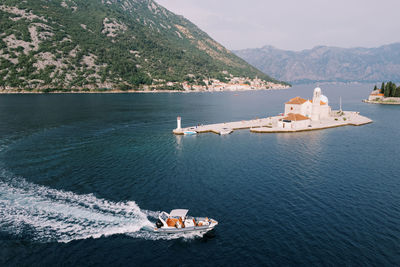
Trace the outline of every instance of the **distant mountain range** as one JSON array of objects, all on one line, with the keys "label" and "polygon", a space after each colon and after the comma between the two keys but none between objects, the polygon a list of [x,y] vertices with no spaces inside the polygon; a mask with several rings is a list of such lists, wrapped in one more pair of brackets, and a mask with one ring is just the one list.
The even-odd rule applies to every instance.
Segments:
[{"label": "distant mountain range", "polygon": [[330,82],[351,82],[355,81],[364,82],[400,81],[400,42],[375,48],[344,48],[321,46],[299,52],[282,50],[269,46],[256,49],[247,49],[234,51],[234,53],[264,72],[269,74],[278,79],[287,81],[291,83]]},{"label": "distant mountain range", "polygon": [[226,77],[236,76],[253,78],[257,77],[269,81],[276,81],[247,63],[215,41],[188,20],[169,11],[152,0],[37,0],[33,1],[8,0],[0,2],[0,90],[42,90],[59,89],[63,90],[102,89],[142,89],[153,85],[176,84],[188,80],[193,83],[202,82],[204,78],[213,78],[222,80]]}]

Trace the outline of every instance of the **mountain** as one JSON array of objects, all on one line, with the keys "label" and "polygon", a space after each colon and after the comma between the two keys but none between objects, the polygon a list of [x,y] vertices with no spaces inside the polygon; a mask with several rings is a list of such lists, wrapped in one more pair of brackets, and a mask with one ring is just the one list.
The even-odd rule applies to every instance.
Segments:
[{"label": "mountain", "polygon": [[166,84],[173,84],[172,89],[179,89],[182,81],[202,82],[204,78],[222,79],[235,76],[253,78],[257,77],[269,81],[276,81],[248,64],[215,41],[188,20],[169,11],[152,0],[37,0],[33,1],[3,0],[0,4],[0,89],[7,90],[23,89],[28,90],[73,90],[138,89],[162,87]]},{"label": "mountain", "polygon": [[321,46],[299,52],[282,50],[269,46],[257,49],[246,49],[233,52],[264,72],[270,74],[278,79],[286,80],[292,83],[327,82],[347,82],[358,81],[365,82],[388,81],[386,80],[400,81],[400,42],[375,48],[344,48]]}]

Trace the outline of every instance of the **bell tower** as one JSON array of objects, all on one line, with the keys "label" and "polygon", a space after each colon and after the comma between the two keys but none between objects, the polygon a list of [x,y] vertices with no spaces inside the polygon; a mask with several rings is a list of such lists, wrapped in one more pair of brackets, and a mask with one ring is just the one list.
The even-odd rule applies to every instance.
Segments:
[{"label": "bell tower", "polygon": [[319,121],[320,119],[320,109],[321,103],[320,105],[321,99],[321,88],[318,87],[314,89],[313,97],[312,110],[311,120],[315,121]]}]

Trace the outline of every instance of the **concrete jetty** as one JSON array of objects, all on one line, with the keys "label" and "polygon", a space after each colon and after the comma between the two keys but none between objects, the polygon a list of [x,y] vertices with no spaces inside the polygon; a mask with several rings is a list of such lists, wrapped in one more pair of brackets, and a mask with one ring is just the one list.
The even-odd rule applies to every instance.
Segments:
[{"label": "concrete jetty", "polygon": [[283,121],[285,116],[280,115],[272,117],[241,121],[220,123],[207,125],[194,126],[183,128],[178,128],[173,130],[173,133],[177,135],[183,135],[186,133],[208,133],[223,134],[232,132],[236,130],[250,129],[250,132],[257,133],[290,133],[306,131],[319,130],[336,127],[352,125],[353,126],[359,126],[374,122],[372,120],[359,114],[359,112],[347,111],[332,111],[332,117],[326,118],[319,121],[312,121],[308,124],[304,126],[299,126],[286,121],[284,128],[282,126],[279,122]]},{"label": "concrete jetty", "polygon": [[207,125],[193,126],[185,128],[178,128],[173,130],[173,133],[177,135],[183,135],[189,132],[204,133],[213,132],[211,133],[222,134],[228,132],[235,131],[233,130],[248,129],[258,127],[268,126],[270,122],[270,118],[265,118],[261,119],[247,120],[233,122],[229,122],[213,124]]}]

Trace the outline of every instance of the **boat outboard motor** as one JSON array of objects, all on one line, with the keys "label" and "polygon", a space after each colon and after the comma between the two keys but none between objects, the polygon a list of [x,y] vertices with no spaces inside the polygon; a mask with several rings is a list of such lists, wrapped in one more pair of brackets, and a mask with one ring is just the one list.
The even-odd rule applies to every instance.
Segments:
[{"label": "boat outboard motor", "polygon": [[160,228],[164,225],[160,219],[158,219],[156,223],[157,228]]}]

